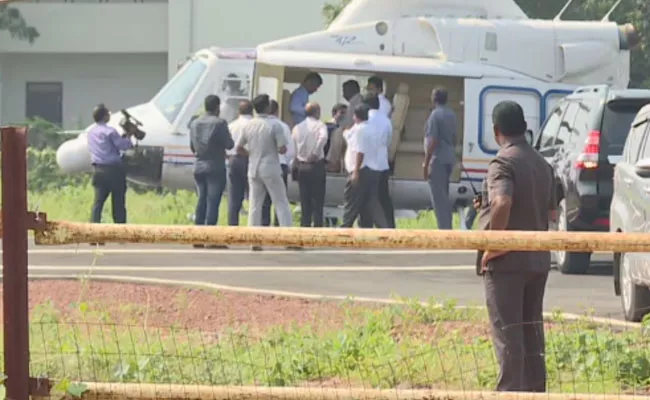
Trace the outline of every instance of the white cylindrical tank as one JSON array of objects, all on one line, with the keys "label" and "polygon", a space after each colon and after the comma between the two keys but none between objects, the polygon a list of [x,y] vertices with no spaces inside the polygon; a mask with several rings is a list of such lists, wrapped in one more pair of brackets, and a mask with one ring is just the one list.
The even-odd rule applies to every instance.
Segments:
[{"label": "white cylindrical tank", "polygon": [[91,158],[87,146],[86,134],[80,134],[77,138],[64,142],[57,150],[56,159],[57,163],[63,172],[70,174],[86,172],[92,172]]}]

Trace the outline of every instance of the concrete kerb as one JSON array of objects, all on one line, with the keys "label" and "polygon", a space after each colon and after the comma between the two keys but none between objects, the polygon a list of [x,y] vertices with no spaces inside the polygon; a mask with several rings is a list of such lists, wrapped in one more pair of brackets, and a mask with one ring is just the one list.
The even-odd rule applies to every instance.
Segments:
[{"label": "concrete kerb", "polygon": [[588,394],[491,392],[419,390],[411,390],[348,388],[256,387],[173,385],[106,383],[85,383],[88,390],[83,394],[82,399],[145,400],[153,399],[160,400],[164,399],[185,400],[236,400],[240,399],[273,400],[299,400],[308,399],[335,400],[349,399],[386,400],[401,399],[456,400],[627,400],[650,399],[648,396]]},{"label": "concrete kerb", "polygon": [[[230,286],[198,281],[186,281],[152,278],[108,275],[98,275],[68,274],[57,275],[53,274],[30,274],[28,278],[38,280],[77,280],[81,278],[97,281],[117,282],[148,285],[157,285],[194,288],[215,291],[228,291],[238,293],[307,299],[316,300],[328,300],[349,301],[365,303],[396,305],[405,303],[395,299],[343,296],[270,290],[247,287]],[[642,324],[599,317],[589,317],[589,322],[601,325],[605,325],[628,329],[639,329]],[[583,320],[585,316],[569,313],[561,313],[562,318],[566,320]],[[476,306],[466,306],[458,305],[457,309],[465,309],[484,310],[486,307]],[[556,315],[551,312],[545,312],[544,317],[549,319]],[[424,306],[430,303],[421,302]],[[437,307],[443,307],[443,304],[438,304]]]}]

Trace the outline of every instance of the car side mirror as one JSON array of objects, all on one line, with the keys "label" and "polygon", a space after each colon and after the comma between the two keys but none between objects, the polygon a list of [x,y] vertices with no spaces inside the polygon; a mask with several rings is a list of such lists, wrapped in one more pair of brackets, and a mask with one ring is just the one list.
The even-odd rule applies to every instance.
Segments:
[{"label": "car side mirror", "polygon": [[635,172],[639,177],[644,178],[650,178],[650,158],[646,158],[639,160],[635,165]]}]

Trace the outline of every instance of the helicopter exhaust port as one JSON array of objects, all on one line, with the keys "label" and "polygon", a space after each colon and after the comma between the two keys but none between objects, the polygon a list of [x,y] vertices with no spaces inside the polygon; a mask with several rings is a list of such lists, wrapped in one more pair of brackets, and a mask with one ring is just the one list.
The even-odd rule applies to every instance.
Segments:
[{"label": "helicopter exhaust port", "polygon": [[623,25],[619,25],[618,29],[619,33],[619,46],[620,50],[631,50],[635,48],[639,45],[641,40],[641,36],[633,25],[629,23]]}]

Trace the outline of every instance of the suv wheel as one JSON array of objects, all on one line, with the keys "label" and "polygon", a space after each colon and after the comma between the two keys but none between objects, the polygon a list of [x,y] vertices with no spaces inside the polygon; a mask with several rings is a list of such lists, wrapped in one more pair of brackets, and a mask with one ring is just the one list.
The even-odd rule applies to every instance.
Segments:
[{"label": "suv wheel", "polygon": [[[564,274],[585,274],[589,268],[590,265],[591,253],[574,253],[558,250],[552,252],[559,270]],[[558,206],[558,216],[557,231],[570,231],[566,210],[566,200],[562,199]]]},{"label": "suv wheel", "polygon": [[650,290],[645,287],[636,285],[632,279],[630,258],[626,253],[622,253],[619,259],[619,279],[621,290],[621,302],[626,320],[636,322],[641,321],[646,313],[650,312]]}]

